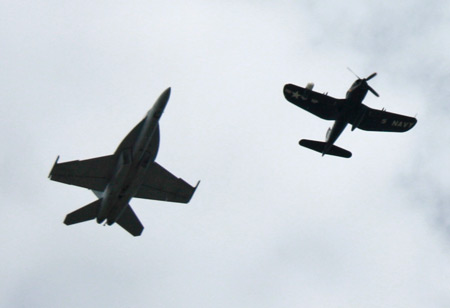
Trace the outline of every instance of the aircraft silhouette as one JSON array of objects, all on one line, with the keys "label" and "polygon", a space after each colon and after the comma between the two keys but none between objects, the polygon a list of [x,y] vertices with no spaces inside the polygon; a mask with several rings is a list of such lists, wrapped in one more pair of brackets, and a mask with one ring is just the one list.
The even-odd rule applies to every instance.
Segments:
[{"label": "aircraft silhouette", "polygon": [[92,190],[99,199],[67,215],[64,221],[65,225],[70,225],[95,219],[100,223],[106,220],[106,224],[110,225],[117,223],[134,236],[140,236],[144,228],[128,203],[132,197],[174,202],[188,203],[193,195],[198,185],[193,187],[181,179],[176,177],[157,163],[155,161],[159,147],[160,136],[159,131],[159,121],[170,97],[171,88],[167,88],[160,96],[146,115],[143,120],[138,123],[122,141],[114,154],[80,161],[71,161],[63,163],[58,163],[58,157],[49,175],[50,180],[83,187]]},{"label": "aircraft silhouette", "polygon": [[288,101],[309,112],[323,119],[335,121],[333,127],[328,129],[325,142],[303,139],[299,141],[300,145],[321,153],[323,157],[325,154],[348,158],[352,156],[351,152],[333,145],[348,124],[352,124],[352,131],[356,128],[368,131],[405,132],[411,129],[418,122],[415,118],[393,113],[387,112],[383,109],[379,110],[372,109],[361,103],[369,91],[379,98],[378,94],[367,82],[378,74],[374,73],[363,79],[359,78],[355,81],[347,92],[345,99],[337,99],[327,95],[312,91],[314,84],[309,82],[305,88],[290,84],[284,85],[284,96]]}]

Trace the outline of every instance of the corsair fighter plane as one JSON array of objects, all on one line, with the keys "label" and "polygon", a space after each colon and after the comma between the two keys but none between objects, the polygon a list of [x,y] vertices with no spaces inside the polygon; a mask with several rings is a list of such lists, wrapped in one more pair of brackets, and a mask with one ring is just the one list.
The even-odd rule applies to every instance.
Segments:
[{"label": "corsair fighter plane", "polygon": [[287,100],[301,108],[306,110],[323,119],[335,121],[333,127],[328,129],[325,142],[302,139],[299,143],[300,145],[321,153],[331,155],[349,158],[353,155],[349,151],[333,145],[348,124],[352,125],[352,131],[356,128],[368,131],[405,132],[411,129],[418,122],[415,118],[379,110],[372,109],[361,103],[369,91],[379,98],[378,93],[368,85],[367,81],[376,76],[376,72],[364,79],[359,78],[355,81],[347,92],[345,99],[337,99],[327,95],[312,91],[314,84],[310,83],[304,88],[289,83],[284,86],[284,95]]},{"label": "corsair fighter plane", "polygon": [[67,215],[64,221],[66,225],[74,224],[95,219],[100,223],[106,220],[106,224],[110,225],[117,223],[134,236],[139,236],[143,230],[142,225],[130,206],[129,202],[132,197],[174,202],[188,203],[193,195],[196,189],[181,179],[176,177],[155,162],[159,146],[159,120],[165,108],[170,96],[170,87],[161,94],[161,95],[142,121],[136,125],[120,144],[114,154],[80,161],[79,160],[59,163],[57,159],[49,175],[50,180],[83,187],[92,190],[99,199]]}]

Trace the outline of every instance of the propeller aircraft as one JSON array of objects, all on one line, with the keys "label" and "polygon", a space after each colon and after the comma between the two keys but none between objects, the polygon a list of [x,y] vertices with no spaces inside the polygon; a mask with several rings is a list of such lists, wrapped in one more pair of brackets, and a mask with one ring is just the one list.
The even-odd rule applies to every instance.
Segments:
[{"label": "propeller aircraft", "polygon": [[368,85],[368,81],[375,77],[378,73],[374,73],[366,78],[362,79],[355,74],[358,79],[353,83],[347,92],[345,99],[337,99],[330,96],[313,91],[314,84],[309,82],[305,88],[290,84],[285,84],[283,93],[286,99],[295,105],[323,119],[335,121],[333,127],[328,129],[325,142],[303,139],[299,141],[300,145],[321,153],[323,157],[325,154],[348,158],[352,156],[351,152],[334,145],[335,142],[344,130],[348,124],[352,125],[351,131],[357,128],[368,131],[401,132],[405,132],[411,129],[417,122],[416,118],[388,112],[384,109],[380,110],[372,109],[361,103],[369,91],[379,98],[379,95],[372,87]]}]

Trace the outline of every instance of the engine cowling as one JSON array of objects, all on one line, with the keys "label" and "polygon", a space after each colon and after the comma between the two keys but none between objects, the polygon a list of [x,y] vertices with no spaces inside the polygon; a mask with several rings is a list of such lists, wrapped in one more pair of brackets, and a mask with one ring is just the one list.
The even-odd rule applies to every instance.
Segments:
[{"label": "engine cowling", "polygon": [[307,83],[306,88],[308,90],[312,90],[314,86],[314,83],[310,82],[311,83]]}]

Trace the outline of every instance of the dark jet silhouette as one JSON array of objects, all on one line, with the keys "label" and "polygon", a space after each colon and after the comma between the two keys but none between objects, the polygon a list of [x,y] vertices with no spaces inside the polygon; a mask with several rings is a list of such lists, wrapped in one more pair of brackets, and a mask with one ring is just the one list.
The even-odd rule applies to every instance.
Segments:
[{"label": "dark jet silhouette", "polygon": [[181,179],[176,177],[155,162],[159,146],[159,120],[170,97],[170,87],[161,94],[161,95],[142,121],[136,125],[120,144],[114,154],[86,160],[58,163],[58,157],[49,175],[50,180],[83,187],[92,190],[99,199],[67,215],[64,221],[66,225],[74,224],[95,219],[100,223],[106,220],[106,224],[110,225],[117,223],[134,236],[140,236],[143,230],[142,225],[130,206],[129,202],[132,197],[174,202],[188,203],[193,195],[198,185],[194,188]]}]

